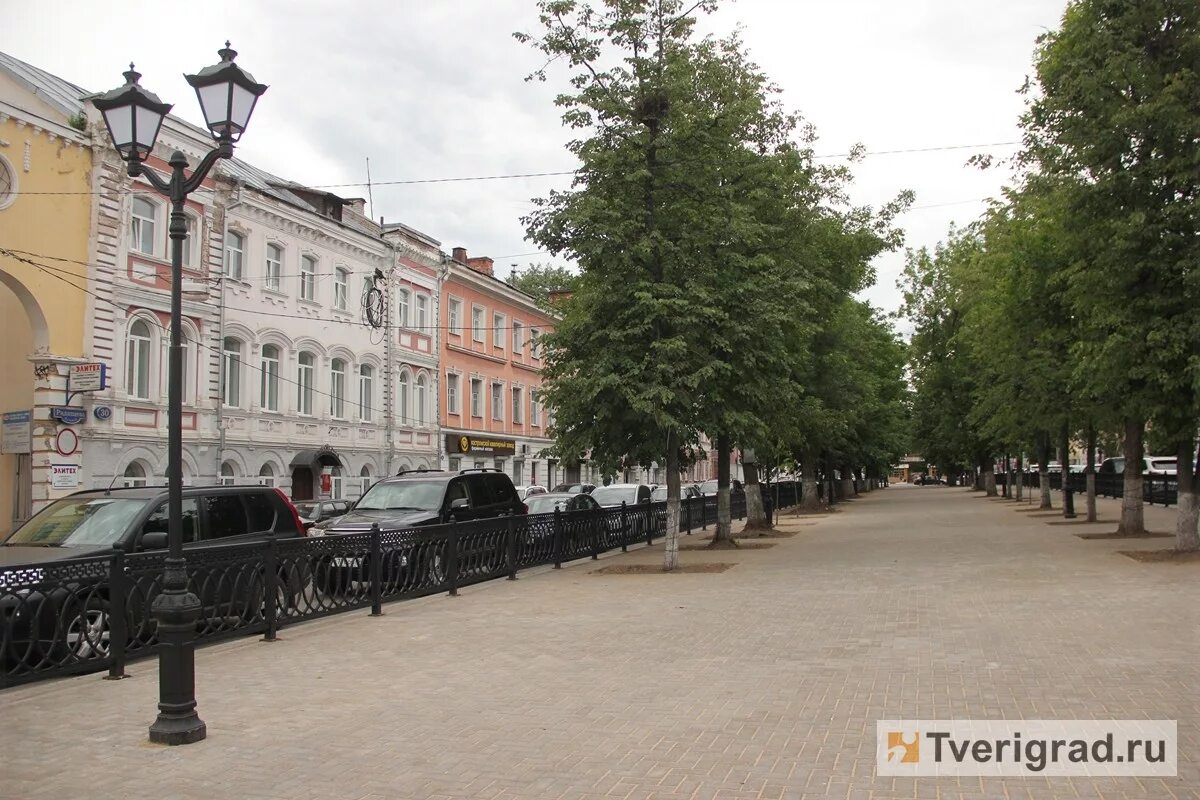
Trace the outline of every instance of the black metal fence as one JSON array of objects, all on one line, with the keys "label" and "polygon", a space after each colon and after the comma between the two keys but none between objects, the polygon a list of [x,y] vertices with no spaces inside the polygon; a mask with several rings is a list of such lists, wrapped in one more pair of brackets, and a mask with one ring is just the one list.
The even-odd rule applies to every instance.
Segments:
[{"label": "black metal fence", "polygon": [[[501,577],[515,579],[519,570],[597,556],[604,552],[664,537],[666,529],[666,502],[595,510],[506,517],[400,530],[378,530],[354,534],[266,540],[258,543],[188,547],[187,554],[189,589],[200,599],[202,610],[195,635],[202,643],[257,632],[272,640],[281,626],[369,606],[378,615],[383,603],[444,592],[453,595],[463,586]],[[152,605],[161,591],[164,552],[127,553],[115,548],[110,554],[49,563],[0,568],[0,687],[56,676],[107,669],[111,677],[122,677],[127,659],[151,653],[156,644]],[[680,532],[689,532],[717,523],[717,497],[685,499],[681,509]],[[769,496],[777,509],[798,504],[800,485],[790,482],[771,485]],[[745,496],[731,496],[731,518],[742,519],[746,513]]]},{"label": "black metal fence", "polygon": [[[1178,481],[1176,476],[1144,475],[1142,488],[1143,500],[1147,504],[1169,506],[1176,505],[1178,501]],[[1122,498],[1124,494],[1124,474],[1096,473],[1095,478],[1096,494],[1103,497]],[[1070,491],[1077,493],[1086,493],[1086,475],[1082,473],[1068,473],[1067,486]],[[1039,474],[1035,472],[1016,473],[1017,480],[1021,481],[1023,486],[1036,490],[1040,487]],[[1048,473],[1050,488],[1054,490],[1062,490],[1062,473]],[[997,486],[1003,486],[1007,480],[1006,473],[996,473]]]}]

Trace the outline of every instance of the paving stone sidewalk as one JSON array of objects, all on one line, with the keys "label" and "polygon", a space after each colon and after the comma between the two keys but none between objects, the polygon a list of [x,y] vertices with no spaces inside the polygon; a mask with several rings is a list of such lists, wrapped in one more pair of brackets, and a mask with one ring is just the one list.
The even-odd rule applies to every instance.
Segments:
[{"label": "paving stone sidewalk", "polygon": [[[755,800],[794,798],[1200,798],[1200,564],[1141,564],[1116,554],[1116,550],[1169,546],[1170,539],[1129,542],[1078,539],[1072,526],[1051,526],[1008,503],[947,487],[894,486],[846,504],[837,513],[780,520],[791,536],[764,540],[771,548],[682,552],[684,562],[734,562],[728,572],[673,575],[595,575],[598,566],[656,561],[661,546],[469,588],[457,599],[438,597],[386,606],[381,619],[358,612],[287,628],[273,645],[246,638],[197,651],[198,696],[210,737],[197,745],[169,749],[146,743],[157,691],[155,661],[136,661],[123,682],[86,675],[0,692],[0,798],[387,799],[393,798]],[[1179,720],[1179,775],[1168,779],[1015,778],[901,779],[875,776],[875,721],[894,718],[1162,718]]]}]

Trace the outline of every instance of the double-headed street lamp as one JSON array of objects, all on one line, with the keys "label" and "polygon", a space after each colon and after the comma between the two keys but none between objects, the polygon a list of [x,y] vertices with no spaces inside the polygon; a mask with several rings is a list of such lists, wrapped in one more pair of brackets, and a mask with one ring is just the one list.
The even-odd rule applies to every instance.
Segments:
[{"label": "double-headed street lamp", "polygon": [[159,667],[160,698],[158,717],[148,730],[152,742],[174,745],[200,741],[206,737],[206,728],[196,711],[194,668],[194,635],[200,612],[199,598],[188,590],[186,566],[182,548],[182,440],[183,344],[181,319],[183,243],[188,234],[184,206],[187,196],[199,187],[218,159],[233,157],[233,147],[245,130],[257,100],[267,89],[233,61],[237,54],[226,44],[219,63],[184,77],[196,91],[208,128],[217,144],[187,176],[188,160],[178,149],[170,157],[171,176],[167,181],[143,164],[152,152],[162,121],[172,107],[137,84],[140,77],[131,64],[124,85],[93,99],[94,106],[102,113],[112,141],[125,163],[130,177],[143,177],[171,202],[169,233],[172,244],[171,320],[168,371],[168,553],[164,566],[163,589],[152,604],[160,656]]}]

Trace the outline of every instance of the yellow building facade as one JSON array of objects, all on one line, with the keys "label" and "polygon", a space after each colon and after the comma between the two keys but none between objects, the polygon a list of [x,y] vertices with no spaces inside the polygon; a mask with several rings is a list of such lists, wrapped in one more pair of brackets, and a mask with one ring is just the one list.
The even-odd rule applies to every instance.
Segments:
[{"label": "yellow building facade", "polygon": [[[0,52],[0,411],[6,414],[4,447],[0,459],[0,534],[6,533],[49,500],[71,492],[72,468],[82,464],[82,437],[68,415],[63,422],[52,417],[52,407],[79,405],[78,399],[66,403],[66,386],[70,365],[84,362],[85,333],[89,311],[88,260],[92,210],[91,183],[92,156],[88,136],[76,128],[83,89],[49,76]],[[24,432],[23,412],[29,412],[28,433]]]}]

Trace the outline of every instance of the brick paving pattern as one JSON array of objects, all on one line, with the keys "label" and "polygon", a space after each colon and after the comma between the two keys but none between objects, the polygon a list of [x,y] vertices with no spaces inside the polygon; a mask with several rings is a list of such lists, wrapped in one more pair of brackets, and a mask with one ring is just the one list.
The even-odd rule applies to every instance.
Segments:
[{"label": "brick paving pattern", "polygon": [[[0,694],[0,795],[6,798],[238,798],[244,800],[367,798],[778,800],[786,798],[1200,798],[1200,574],[1195,565],[1140,564],[1114,553],[1121,549],[1169,547],[1171,540],[1083,541],[1072,534],[1108,526],[1051,526],[1005,502],[953,488],[895,486],[844,505],[841,513],[782,521],[795,535],[764,549],[682,553],[685,562],[737,562],[722,574],[594,575],[591,561],[470,588],[457,599],[439,597],[387,606],[381,619],[357,612],[285,629],[278,644],[247,638],[197,651],[198,695],[210,737],[200,744],[170,749],[146,743],[157,691],[155,661],[134,662],[130,679],[111,683],[92,675],[21,687]],[[1163,718],[1179,720],[1179,775],[1170,779],[1014,778],[879,779],[874,773],[876,719],[901,718]],[[654,562],[661,547],[605,558],[601,565]]]}]

